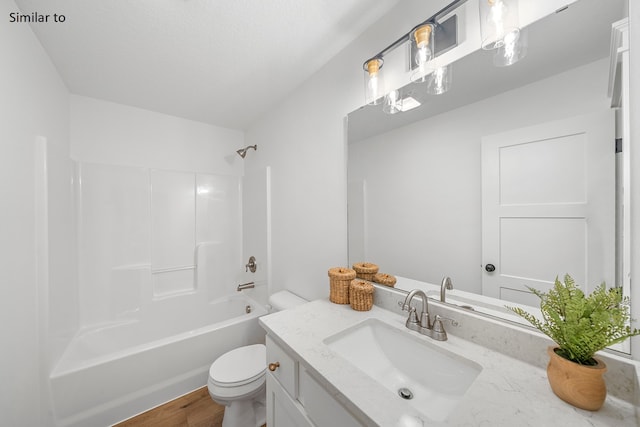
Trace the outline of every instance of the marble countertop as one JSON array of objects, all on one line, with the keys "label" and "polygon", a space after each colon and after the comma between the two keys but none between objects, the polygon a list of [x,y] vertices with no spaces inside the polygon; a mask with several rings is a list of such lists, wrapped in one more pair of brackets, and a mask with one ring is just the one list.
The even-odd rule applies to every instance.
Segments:
[{"label": "marble countertop", "polygon": [[[352,310],[349,305],[336,305],[323,298],[292,309],[262,317],[259,322],[265,330],[301,361],[312,374],[332,395],[365,424],[394,427],[447,425],[452,426],[573,426],[638,426],[634,405],[609,395],[602,409],[596,412],[580,410],[562,401],[554,395],[548,383],[545,370],[449,334],[448,341],[439,342],[405,329],[405,317],[374,305],[371,311],[361,312]],[[408,403],[332,351],[322,340],[369,318],[375,318],[475,362],[482,366],[482,371],[465,394],[457,409],[442,423],[435,423],[416,410]]]}]

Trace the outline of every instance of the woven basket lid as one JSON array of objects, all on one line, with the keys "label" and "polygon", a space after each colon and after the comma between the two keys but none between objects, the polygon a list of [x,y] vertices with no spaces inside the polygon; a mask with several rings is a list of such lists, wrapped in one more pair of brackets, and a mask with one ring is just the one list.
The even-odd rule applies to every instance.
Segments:
[{"label": "woven basket lid", "polygon": [[395,285],[395,284],[397,280],[395,276],[383,273],[376,273],[373,278],[373,281],[377,283],[388,285]]},{"label": "woven basket lid", "polygon": [[375,291],[373,286],[370,282],[363,280],[356,279],[351,282],[350,287],[352,289],[355,291],[371,294]]},{"label": "woven basket lid", "polygon": [[329,269],[328,272],[329,277],[342,280],[350,280],[356,278],[356,271],[352,269],[345,267],[335,267]]},{"label": "woven basket lid", "polygon": [[378,265],[372,263],[364,262],[360,262],[362,263],[357,263],[353,264],[353,268],[356,272],[361,273],[374,273],[378,272]]}]

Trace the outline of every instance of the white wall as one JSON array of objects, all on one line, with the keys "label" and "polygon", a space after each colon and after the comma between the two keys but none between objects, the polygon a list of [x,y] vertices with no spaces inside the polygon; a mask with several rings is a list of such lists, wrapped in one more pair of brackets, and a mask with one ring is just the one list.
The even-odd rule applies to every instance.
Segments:
[{"label": "white wall", "polygon": [[224,128],[128,106],[81,96],[71,95],[71,157],[75,160],[92,163],[208,173],[215,173],[241,176],[243,172],[243,161],[234,151],[244,146],[244,136],[242,131]]},{"label": "white wall", "polygon": [[335,57],[289,97],[246,131],[246,144],[257,144],[261,148],[252,156],[247,156],[246,165],[249,171],[271,168],[271,291],[288,289],[310,300],[328,296],[328,282],[327,269],[347,264],[346,175],[345,116],[364,102],[362,63],[416,24],[416,16],[429,17],[436,7],[420,1],[403,1],[389,13],[383,24],[377,24]]},{"label": "white wall", "polygon": [[[59,310],[48,310],[49,302],[74,301],[77,288],[72,271],[74,255],[70,210],[71,204],[70,169],[68,160],[69,126],[68,91],[36,38],[26,24],[5,24],[0,26],[0,49],[4,57],[0,71],[0,115],[2,122],[0,129],[0,193],[3,199],[0,214],[0,280],[2,287],[0,333],[3,351],[0,373],[3,383],[0,393],[0,411],[4,425],[50,425],[46,380],[49,370],[48,349],[51,344],[47,337],[65,341],[77,326],[77,311],[66,305]],[[5,17],[18,9],[13,0],[0,3],[0,15]]]},{"label": "white wall", "polygon": [[[482,284],[481,159],[481,137],[509,130],[594,112],[610,110],[606,94],[609,60],[604,59],[519,88],[349,145],[349,181],[367,182],[367,240],[366,260],[378,263],[385,272],[437,284],[445,276],[450,276],[456,289],[480,293]],[[600,91],[582,89],[591,85],[604,89]]]}]

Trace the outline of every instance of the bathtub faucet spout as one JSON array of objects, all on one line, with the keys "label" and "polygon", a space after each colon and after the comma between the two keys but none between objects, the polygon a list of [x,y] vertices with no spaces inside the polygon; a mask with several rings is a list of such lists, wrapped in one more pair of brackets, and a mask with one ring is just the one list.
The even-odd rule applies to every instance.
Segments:
[{"label": "bathtub faucet spout", "polygon": [[254,282],[247,282],[249,283],[239,284],[237,287],[237,291],[239,292],[246,289],[254,288],[255,286]]}]

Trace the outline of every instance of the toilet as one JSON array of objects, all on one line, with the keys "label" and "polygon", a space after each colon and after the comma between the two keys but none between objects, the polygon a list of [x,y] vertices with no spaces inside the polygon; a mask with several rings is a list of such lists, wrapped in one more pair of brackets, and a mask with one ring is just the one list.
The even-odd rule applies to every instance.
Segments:
[{"label": "toilet", "polygon": [[[267,368],[266,353],[266,348],[264,344],[254,344],[234,349],[217,358],[210,367],[207,387],[211,398],[216,402],[226,406],[223,421],[222,427],[260,427],[266,423],[266,372]],[[301,305],[307,301],[287,291],[280,291],[269,297],[269,304],[272,312],[279,311]]]}]

